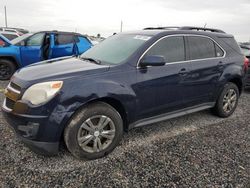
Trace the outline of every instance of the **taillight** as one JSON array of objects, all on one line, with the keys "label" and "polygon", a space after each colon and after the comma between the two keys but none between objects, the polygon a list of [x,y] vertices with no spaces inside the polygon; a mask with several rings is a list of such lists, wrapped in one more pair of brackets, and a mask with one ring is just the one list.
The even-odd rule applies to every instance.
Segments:
[{"label": "taillight", "polygon": [[245,57],[244,62],[244,70],[247,71],[248,69],[249,63],[249,59]]}]

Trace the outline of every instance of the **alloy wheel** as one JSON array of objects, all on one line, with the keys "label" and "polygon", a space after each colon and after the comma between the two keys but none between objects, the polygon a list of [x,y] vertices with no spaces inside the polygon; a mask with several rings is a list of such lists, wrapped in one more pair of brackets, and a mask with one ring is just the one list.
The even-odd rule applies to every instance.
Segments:
[{"label": "alloy wheel", "polygon": [[89,118],[85,121],[83,123],[78,130],[77,139],[79,145],[85,152],[94,153],[102,151],[106,149],[112,142],[115,136],[115,126],[113,121],[108,117],[104,115],[97,115]]},{"label": "alloy wheel", "polygon": [[2,64],[0,64],[0,78],[5,78],[10,76],[11,74],[11,69],[8,65]]},{"label": "alloy wheel", "polygon": [[237,100],[237,94],[235,90],[233,89],[229,89],[227,93],[224,95],[223,102],[223,109],[226,113],[230,113],[234,108],[236,104]]}]

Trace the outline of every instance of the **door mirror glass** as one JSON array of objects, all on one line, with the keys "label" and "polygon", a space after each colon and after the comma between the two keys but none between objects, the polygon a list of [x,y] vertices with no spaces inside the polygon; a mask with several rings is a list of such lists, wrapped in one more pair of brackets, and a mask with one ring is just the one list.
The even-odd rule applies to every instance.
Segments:
[{"label": "door mirror glass", "polygon": [[143,57],[141,61],[140,60],[140,65],[141,67],[152,66],[162,66],[166,64],[166,60],[165,60],[164,56],[156,55],[149,55],[144,57]]}]

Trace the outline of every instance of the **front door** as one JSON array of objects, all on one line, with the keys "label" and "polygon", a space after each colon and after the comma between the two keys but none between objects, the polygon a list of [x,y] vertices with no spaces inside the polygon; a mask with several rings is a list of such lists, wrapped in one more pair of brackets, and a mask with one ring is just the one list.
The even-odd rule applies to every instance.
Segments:
[{"label": "front door", "polygon": [[21,46],[20,50],[22,62],[23,67],[24,66],[28,65],[32,63],[38,62],[43,60],[42,47],[43,42],[45,34],[43,33],[38,33],[30,37],[25,41],[25,45],[23,46]]},{"label": "front door", "polygon": [[183,94],[182,83],[183,79],[185,76],[184,72],[188,71],[189,67],[187,62],[185,62],[185,58],[184,37],[180,36],[171,36],[162,39],[155,44],[145,55],[159,55],[164,56],[166,61],[166,65],[164,66],[154,67],[156,66],[142,68],[139,64],[139,68],[137,70],[137,79],[136,92],[138,100],[137,103],[137,115],[139,119],[142,119],[178,110],[182,109],[183,101],[182,103],[183,97],[182,99]]}]

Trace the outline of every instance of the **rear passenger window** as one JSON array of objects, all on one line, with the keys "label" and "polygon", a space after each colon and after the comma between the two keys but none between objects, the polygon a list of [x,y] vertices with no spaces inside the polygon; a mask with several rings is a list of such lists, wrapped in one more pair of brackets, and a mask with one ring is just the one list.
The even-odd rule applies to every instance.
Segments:
[{"label": "rear passenger window", "polygon": [[67,44],[74,43],[74,37],[73,35],[65,34],[56,34],[55,37],[55,44],[58,45]]},{"label": "rear passenger window", "polygon": [[210,39],[205,37],[201,37],[191,36],[192,37],[188,37],[187,36],[188,40],[190,55],[190,59],[193,60],[198,59],[211,58],[216,57],[216,53],[215,46],[214,42]]},{"label": "rear passenger window", "polygon": [[74,41],[75,43],[79,43],[80,42],[79,38],[81,37],[75,36],[74,37]]},{"label": "rear passenger window", "polygon": [[161,40],[152,47],[146,54],[147,55],[160,55],[165,57],[167,63],[171,62],[184,61],[185,59],[185,53],[184,42],[184,38],[180,36],[176,37],[168,37],[164,39]]}]

